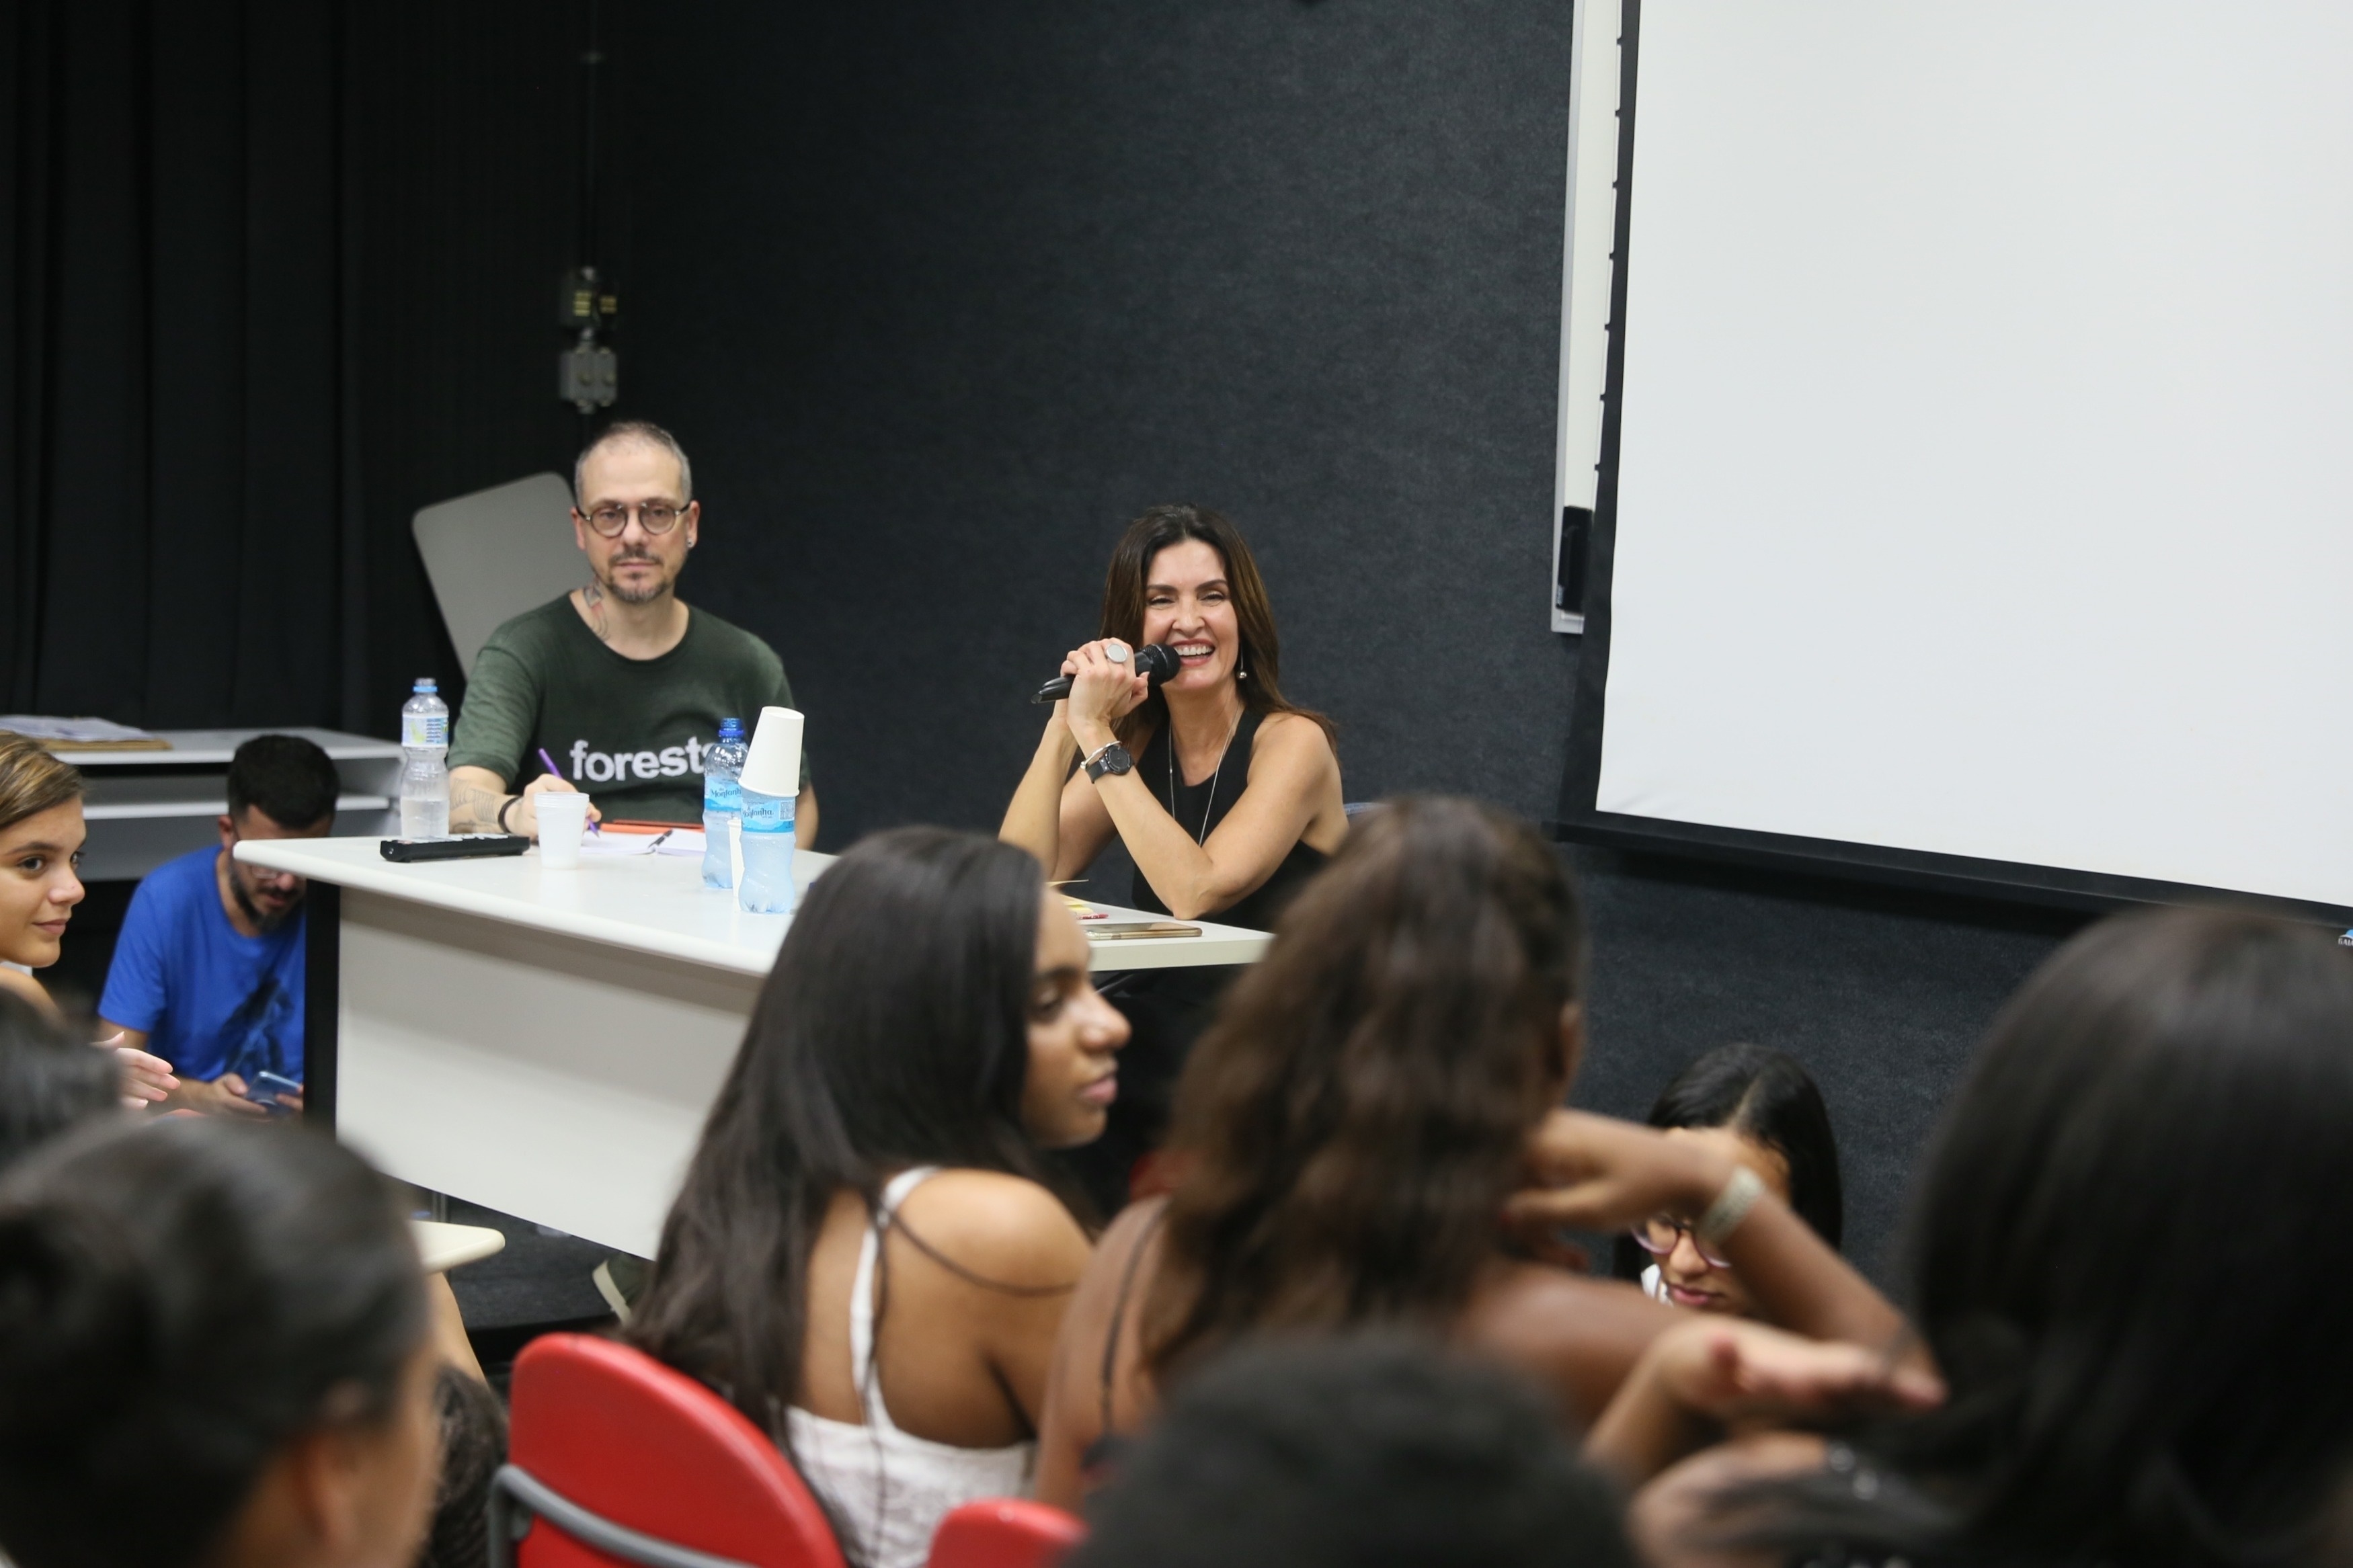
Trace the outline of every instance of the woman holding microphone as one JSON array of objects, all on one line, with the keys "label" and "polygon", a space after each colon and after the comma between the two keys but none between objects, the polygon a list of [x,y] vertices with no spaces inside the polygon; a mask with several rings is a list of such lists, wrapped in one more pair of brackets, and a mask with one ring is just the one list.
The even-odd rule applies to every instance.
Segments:
[{"label": "woman holding microphone", "polygon": [[[1279,686],[1279,643],[1266,590],[1246,542],[1227,518],[1203,508],[1163,505],[1140,515],[1123,533],[1107,571],[1099,638],[1071,652],[1061,668],[1073,685],[1053,712],[1000,828],[1000,839],[1030,851],[1059,882],[1080,877],[1116,834],[1136,868],[1129,901],[1142,909],[1262,930],[1343,841],[1348,825],[1329,721],[1285,700]],[[1092,1191],[1111,1209],[1124,1200],[1132,1164],[1159,1142],[1176,1076],[1232,969],[1211,967],[1142,971],[1104,988],[1134,1025],[1109,1131],[1080,1158]],[[1170,646],[1181,666],[1157,690],[1134,671],[1134,649],[1155,644]]]}]

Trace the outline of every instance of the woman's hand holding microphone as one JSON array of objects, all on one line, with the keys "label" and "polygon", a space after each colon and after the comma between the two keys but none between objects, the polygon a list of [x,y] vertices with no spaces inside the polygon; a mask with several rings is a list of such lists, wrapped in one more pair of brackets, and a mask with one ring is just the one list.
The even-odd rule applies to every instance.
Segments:
[{"label": "woman's hand holding microphone", "polygon": [[1063,724],[1084,754],[1112,741],[1116,724],[1144,700],[1151,689],[1149,679],[1135,672],[1132,648],[1118,638],[1090,642],[1068,655],[1060,670],[1073,681],[1069,696],[1054,705],[1055,721]]}]

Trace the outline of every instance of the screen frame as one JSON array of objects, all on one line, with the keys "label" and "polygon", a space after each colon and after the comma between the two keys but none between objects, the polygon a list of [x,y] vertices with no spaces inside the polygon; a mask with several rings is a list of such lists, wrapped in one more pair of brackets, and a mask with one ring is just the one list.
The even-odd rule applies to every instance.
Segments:
[{"label": "screen frame", "polygon": [[2219,905],[2344,928],[2353,927],[2353,908],[2239,890],[1678,821],[1597,810],[1609,670],[1627,318],[1627,275],[1630,268],[1642,0],[1622,0],[1609,300],[1599,471],[1585,567],[1582,631],[1557,818],[1547,826],[1556,840],[1611,849],[1661,854],[2005,900],[2095,910],[2162,904]]}]

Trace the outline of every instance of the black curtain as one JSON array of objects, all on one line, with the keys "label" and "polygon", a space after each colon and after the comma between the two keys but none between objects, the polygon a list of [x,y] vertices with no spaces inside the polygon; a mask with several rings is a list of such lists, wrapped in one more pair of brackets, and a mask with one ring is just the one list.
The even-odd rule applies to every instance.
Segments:
[{"label": "black curtain", "polygon": [[103,715],[151,726],[357,721],[367,620],[349,323],[359,284],[346,167],[341,7],[301,0],[20,0],[6,10],[0,159],[0,519],[9,571],[1,670],[10,710]]}]

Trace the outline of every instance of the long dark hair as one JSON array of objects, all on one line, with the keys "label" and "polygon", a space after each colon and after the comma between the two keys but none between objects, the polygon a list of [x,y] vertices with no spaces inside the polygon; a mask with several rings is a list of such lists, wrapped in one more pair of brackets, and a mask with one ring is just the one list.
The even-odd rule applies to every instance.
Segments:
[{"label": "long dark hair", "polygon": [[1911,1224],[1917,1320],[1951,1389],[1942,1411],[1859,1436],[1856,1466],[1747,1499],[1766,1509],[1774,1537],[1948,1563],[2284,1565],[2310,1555],[2328,1501],[2353,1461],[2353,1343],[2337,1307],[2353,1294],[2341,1210],[2353,1166],[2353,963],[2325,933],[2235,913],[2178,910],[2118,916],[2082,932],[2031,978],[1999,1017],[1941,1131]]},{"label": "long dark hair", "polygon": [[[1835,1137],[1820,1089],[1801,1064],[1787,1052],[1737,1042],[1707,1052],[1683,1068],[1661,1093],[1649,1113],[1648,1123],[1655,1128],[1726,1129],[1780,1155],[1788,1169],[1790,1207],[1834,1249],[1842,1237],[1842,1187]],[[1651,1258],[1628,1237],[1620,1237],[1615,1249],[1616,1271],[1621,1279],[1640,1279]]]},{"label": "long dark hair", "polygon": [[427,1338],[427,1320],[419,1261],[391,1186],[350,1151],[312,1131],[199,1118],[87,1129],[35,1152],[0,1183],[0,1542],[20,1568],[183,1568],[213,1550],[271,1458],[297,1435],[326,1425],[379,1421],[396,1411],[404,1372]]},{"label": "long dark hair", "polygon": [[1280,920],[1271,953],[1242,978],[1194,1052],[1178,1089],[1174,1146],[1192,1163],[1167,1209],[1164,1250],[1143,1319],[1146,1358],[1160,1379],[1252,1331],[1323,1331],[1357,1325],[1443,1326],[1465,1305],[1478,1272],[1497,1247],[1497,1215],[1519,1173],[1526,1136],[1566,1076],[1559,1033],[1561,1008],[1579,994],[1584,935],[1577,900],[1552,850],[1525,825],[1468,800],[1408,797],[1369,816]]},{"label": "long dark hair", "polygon": [[[1280,689],[1280,645],[1269,595],[1250,550],[1237,528],[1219,511],[1192,505],[1165,505],[1150,508],[1128,525],[1115,547],[1106,574],[1099,637],[1141,645],[1151,562],[1161,551],[1189,540],[1205,542],[1217,552],[1224,566],[1242,644],[1237,658],[1238,690],[1246,709],[1261,714],[1295,713],[1316,723],[1332,741],[1335,730],[1327,717],[1288,701]],[[1123,744],[1166,722],[1166,700],[1156,690],[1116,726]]]},{"label": "long dark hair", "polygon": [[652,1355],[713,1385],[761,1427],[786,1438],[783,1410],[801,1397],[808,1258],[836,1193],[854,1190],[873,1208],[891,1172],[926,1163],[1020,1174],[1068,1197],[1066,1186],[1025,1135],[1020,1114],[1043,874],[1024,851],[972,834],[911,826],[863,840],[812,885],[789,931],[663,1229],[649,1293],[633,1312],[628,1338]]}]

